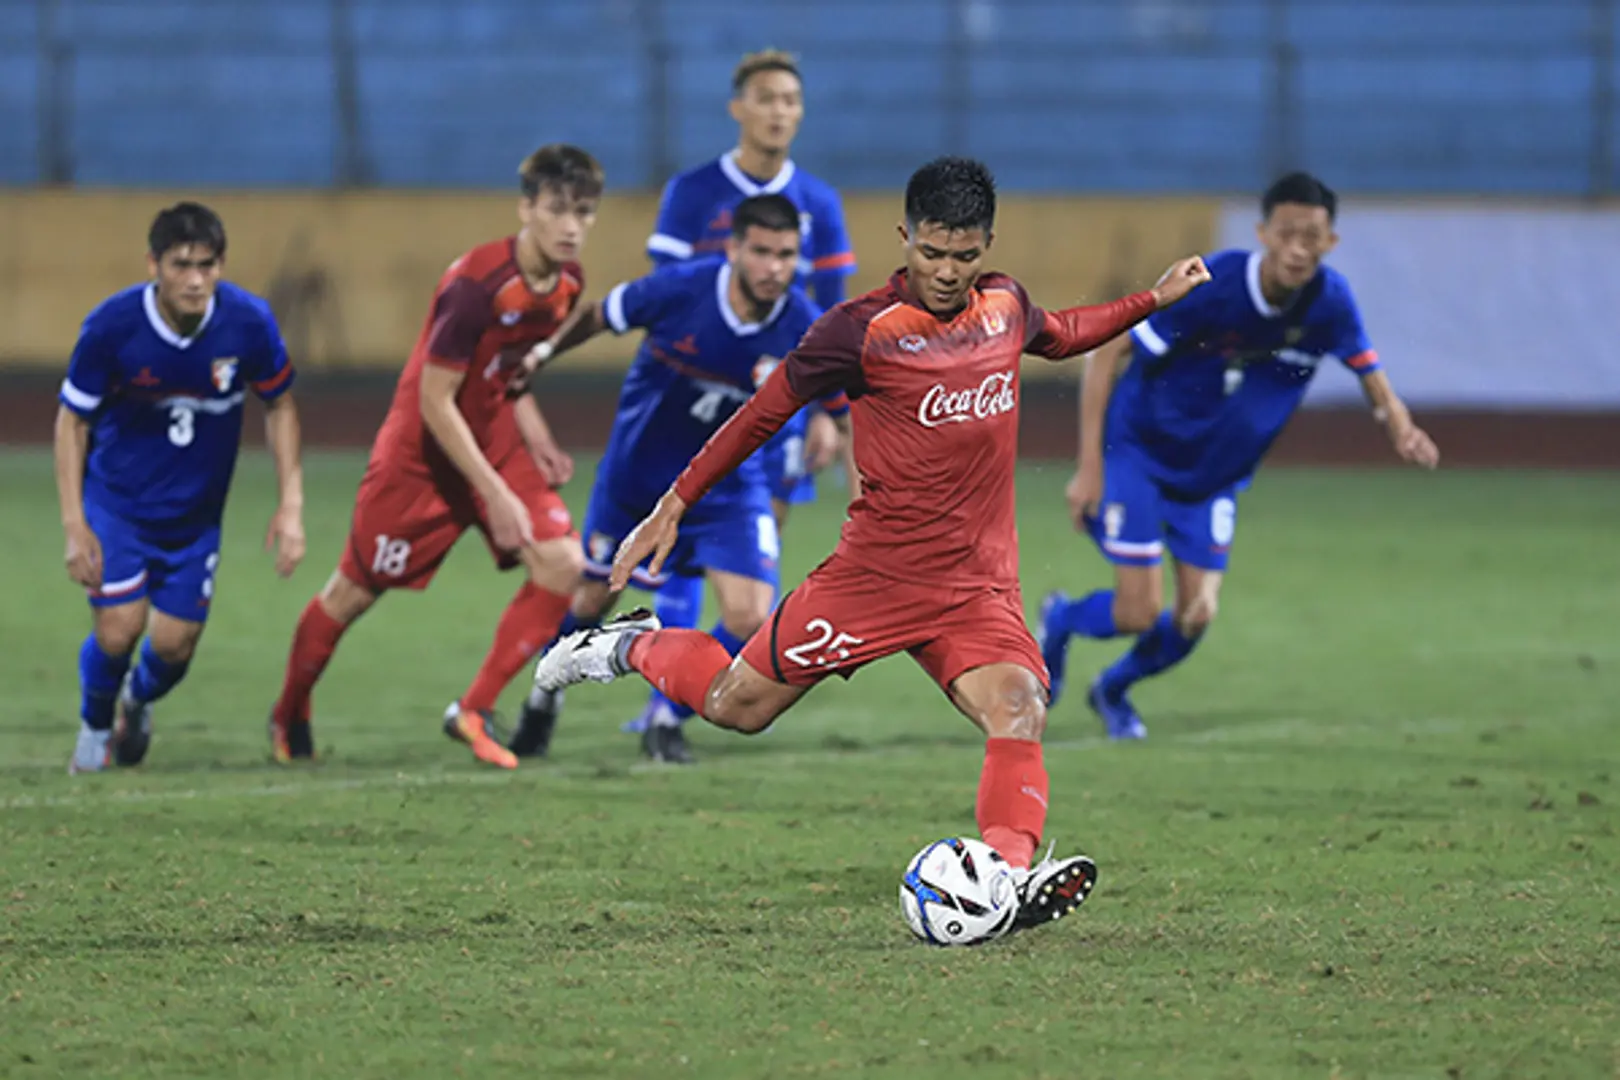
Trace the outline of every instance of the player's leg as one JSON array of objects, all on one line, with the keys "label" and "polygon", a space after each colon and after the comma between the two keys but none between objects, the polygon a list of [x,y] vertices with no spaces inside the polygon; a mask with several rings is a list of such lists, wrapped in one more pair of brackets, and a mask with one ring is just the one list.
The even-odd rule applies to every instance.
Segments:
[{"label": "player's leg", "polygon": [[[71,773],[97,771],[115,762],[115,730],[120,692],[126,681],[133,652],[144,631],[149,609],[142,582],[137,586],[123,585],[121,590],[90,595],[94,623],[79,652],[79,669],[81,693],[81,725],[69,769]],[[114,577],[121,569],[107,558],[109,552],[104,544],[104,580],[116,586],[131,576]],[[127,598],[136,587],[142,590],[132,599]]]},{"label": "player's leg", "polygon": [[[693,575],[673,575],[655,594],[654,612],[663,628],[688,629],[697,627],[701,615],[704,581],[702,577]],[[666,697],[653,689],[643,710],[638,716],[624,724],[622,730],[628,733],[644,734],[654,715],[667,715],[672,706]]]},{"label": "player's leg", "polygon": [[1168,504],[1170,544],[1176,571],[1176,599],[1174,609],[1161,613],[1150,628],[1140,636],[1129,652],[1099,677],[1095,693],[1104,708],[1128,714],[1135,719],[1134,727],[1145,735],[1145,728],[1126,694],[1140,680],[1157,675],[1185,660],[1193,651],[1215,615],[1236,523],[1235,493],[1227,490],[1208,500],[1185,504]]},{"label": "player's leg", "polygon": [[1115,586],[1072,599],[1060,592],[1049,593],[1042,602],[1037,626],[1043,657],[1051,678],[1051,702],[1056,703],[1065,686],[1068,643],[1073,636],[1102,640],[1141,633],[1151,627],[1163,606],[1163,520],[1158,493],[1137,455],[1122,449],[1109,454],[1105,463],[1105,488],[1098,516],[1088,522],[1090,535],[1106,559],[1114,566]]},{"label": "player's leg", "polygon": [[987,590],[974,599],[954,604],[934,618],[935,636],[912,654],[956,705],[987,736],[976,809],[981,836],[1013,865],[1020,883],[1020,911],[1014,928],[1027,928],[1057,919],[1074,910],[1085,900],[1096,880],[1096,866],[1086,857],[1047,858],[1032,866],[1035,850],[1043,834],[1048,809],[1049,785],[1041,744],[1046,725],[1048,693],[1040,650],[1024,623],[1020,593]]},{"label": "player's leg", "polygon": [[347,575],[362,573],[347,556],[338,570],[334,571],[320,592],[307,603],[298,620],[289,650],[281,691],[270,712],[269,727],[273,758],[280,763],[313,758],[312,703],[313,690],[331,661],[339,641],[348,628],[374,605],[380,594]]}]

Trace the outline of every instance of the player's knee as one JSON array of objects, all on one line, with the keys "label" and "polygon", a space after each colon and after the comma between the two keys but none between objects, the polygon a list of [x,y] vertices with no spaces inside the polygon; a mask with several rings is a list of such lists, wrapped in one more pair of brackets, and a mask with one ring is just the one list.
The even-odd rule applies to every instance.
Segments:
[{"label": "player's knee", "polygon": [[730,668],[714,680],[705,696],[703,716],[715,725],[747,735],[759,734],[770,727],[781,711],[768,702],[748,693],[746,687],[732,675],[736,668]]},{"label": "player's knee", "polygon": [[1009,679],[999,687],[989,712],[986,732],[989,737],[1039,741],[1044,734],[1046,723],[1045,694],[1033,680]]},{"label": "player's knee", "polygon": [[1158,618],[1160,611],[1160,602],[1157,597],[1120,591],[1116,593],[1113,612],[1116,631],[1123,635],[1138,635],[1151,628]]},{"label": "player's knee", "polygon": [[581,579],[585,566],[584,551],[576,538],[568,537],[540,542],[523,549],[522,558],[531,582],[540,588],[557,593],[570,593]]},{"label": "player's knee", "polygon": [[108,656],[127,656],[133,651],[140,638],[145,626],[144,612],[136,610],[112,609],[98,609],[95,620],[94,631],[99,649]]},{"label": "player's knee", "polygon": [[765,624],[771,613],[771,607],[768,598],[761,602],[752,602],[721,609],[720,621],[725,630],[740,641],[747,641]]},{"label": "player's knee", "polygon": [[588,623],[593,623],[603,618],[612,606],[613,598],[606,582],[587,580],[577,586],[573,591],[570,610],[575,619]]},{"label": "player's knee", "polygon": [[1218,609],[1218,600],[1214,594],[1195,596],[1176,613],[1177,628],[1183,636],[1191,638],[1202,634],[1213,622]]},{"label": "player's knee", "polygon": [[334,572],[321,592],[319,599],[325,614],[342,625],[347,626],[364,614],[376,602],[377,596],[364,586],[349,579],[340,572]]}]

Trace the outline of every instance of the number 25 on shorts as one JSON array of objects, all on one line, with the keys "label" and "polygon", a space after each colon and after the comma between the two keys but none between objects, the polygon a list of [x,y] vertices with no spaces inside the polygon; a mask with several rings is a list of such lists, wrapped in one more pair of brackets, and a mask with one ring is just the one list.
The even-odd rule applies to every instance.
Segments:
[{"label": "number 25 on shorts", "polygon": [[782,655],[792,663],[805,668],[825,668],[836,667],[848,662],[852,655],[849,646],[857,646],[865,643],[864,639],[839,631],[826,619],[816,618],[805,625],[805,632],[811,636],[801,644],[785,649]]}]

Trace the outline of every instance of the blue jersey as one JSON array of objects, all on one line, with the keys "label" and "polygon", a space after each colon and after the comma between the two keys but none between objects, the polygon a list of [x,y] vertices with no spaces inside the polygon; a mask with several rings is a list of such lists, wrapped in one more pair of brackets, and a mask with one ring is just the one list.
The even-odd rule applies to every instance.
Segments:
[{"label": "blue jersey", "polygon": [[266,302],[241,288],[221,282],[197,330],[182,338],[160,316],[155,285],[135,286],[106,299],[85,320],[58,397],[64,406],[90,421],[90,446],[84,483],[84,502],[121,519],[161,531],[185,532],[220,522],[241,439],[244,388],[249,387],[267,401],[285,392],[294,378],[281,335]]},{"label": "blue jersey", "polygon": [[1319,364],[1332,359],[1363,376],[1379,368],[1347,280],[1325,265],[1284,310],[1267,303],[1260,286],[1261,253],[1233,250],[1218,253],[1205,260],[1213,279],[1173,306],[1155,313],[1132,329],[1134,357],[1115,388],[1108,410],[1105,445],[1125,444],[1142,457],[1153,481],[1173,495],[1190,500],[1205,498],[1249,477],[1299,405]]},{"label": "blue jersey", "polygon": [[831,186],[800,169],[789,159],[774,178],[767,181],[749,176],[736,164],[734,150],[713,161],[676,175],[664,187],[654,231],[647,243],[647,252],[656,265],[722,251],[732,229],[732,211],[745,198],[762,194],[782,194],[800,210],[801,252],[798,281],[824,309],[843,300],[844,279],[855,271],[856,263],[838,194]]},{"label": "blue jersey", "polygon": [[[624,380],[613,427],[598,476],[623,502],[650,507],[663,493],[711,436],[750,396],[770,371],[794,347],[821,311],[797,286],[789,289],[760,323],[741,323],[727,299],[732,269],[722,257],[675,263],[612,289],[602,303],[609,327],[620,335],[638,326],[648,331]],[[702,501],[708,507],[747,497],[765,487],[765,471],[757,453],[721,482]]]}]

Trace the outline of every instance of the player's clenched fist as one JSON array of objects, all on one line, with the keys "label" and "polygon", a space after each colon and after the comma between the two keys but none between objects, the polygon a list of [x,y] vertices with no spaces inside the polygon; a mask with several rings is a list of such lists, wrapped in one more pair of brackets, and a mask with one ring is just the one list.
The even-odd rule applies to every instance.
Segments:
[{"label": "player's clenched fist", "polygon": [[628,586],[633,570],[651,555],[648,572],[653,578],[658,575],[672,551],[678,536],[679,525],[687,504],[671,491],[662,497],[652,513],[635,527],[620,546],[614,558],[609,581],[610,587],[616,593]]},{"label": "player's clenched fist", "polygon": [[1193,256],[1178,261],[1171,266],[1159,280],[1152,290],[1158,308],[1162,309],[1177,302],[1197,287],[1211,280],[1211,275],[1201,257]]},{"label": "player's clenched fist", "polygon": [[102,581],[102,553],[100,543],[93,531],[83,521],[66,526],[66,540],[65,563],[70,578],[87,589],[99,591]]}]

